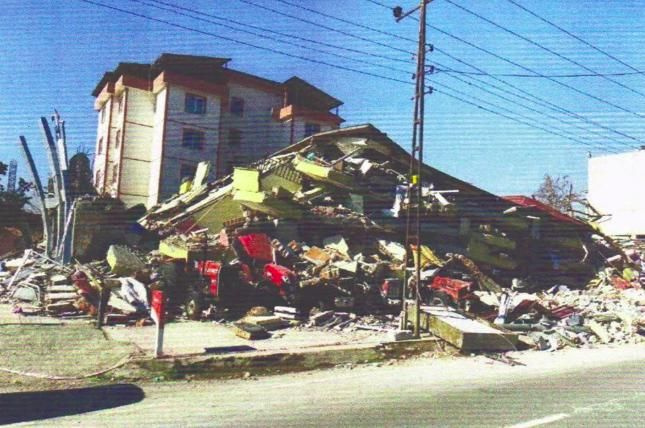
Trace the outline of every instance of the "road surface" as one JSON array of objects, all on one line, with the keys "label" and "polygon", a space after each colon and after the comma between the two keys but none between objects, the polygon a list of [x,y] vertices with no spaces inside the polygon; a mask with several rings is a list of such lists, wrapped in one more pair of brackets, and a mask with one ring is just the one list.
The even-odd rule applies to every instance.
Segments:
[{"label": "road surface", "polygon": [[168,382],[140,385],[145,396],[141,401],[108,409],[31,422],[28,426],[226,426],[234,427],[309,426],[353,427],[358,426],[445,426],[523,427],[544,426],[587,427],[642,427],[645,410],[645,346],[634,346],[612,349],[563,351],[556,353],[535,352],[520,354],[519,360],[527,365],[510,366],[481,356],[444,359],[423,358],[379,366],[370,365],[242,380],[203,382]]}]

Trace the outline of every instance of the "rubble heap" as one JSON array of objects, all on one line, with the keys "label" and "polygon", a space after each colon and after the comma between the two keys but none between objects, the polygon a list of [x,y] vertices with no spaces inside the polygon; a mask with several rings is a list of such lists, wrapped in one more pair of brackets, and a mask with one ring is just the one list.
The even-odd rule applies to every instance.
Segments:
[{"label": "rubble heap", "polygon": [[[425,165],[421,180],[409,176],[410,156],[371,124],[317,134],[227,176],[208,183],[209,165],[200,163],[190,189],[152,208],[138,223],[158,238],[157,249],[147,253],[112,244],[103,263],[50,267],[63,276],[56,285],[50,273],[22,267],[37,254],[29,252],[4,282],[5,293],[15,301],[17,290],[33,289],[50,296],[52,285],[74,287],[79,298],[67,300],[64,315],[72,310],[106,315],[110,322],[133,322],[147,319],[151,290],[163,290],[170,301],[169,312],[193,318],[240,319],[234,326],[236,334],[251,339],[267,337],[271,329],[297,324],[315,328],[351,329],[356,328],[390,329],[397,321],[404,330],[416,316],[404,302],[420,297],[423,327],[461,349],[485,349],[481,338],[491,337],[492,349],[510,349],[525,344],[542,349],[640,341],[644,323],[643,311],[642,266],[637,251],[627,254],[591,226],[526,197],[498,197]],[[407,214],[419,212],[419,248],[411,244],[409,223],[417,219]],[[41,308],[53,314],[48,299],[37,296]],[[467,342],[466,324],[481,342]],[[246,313],[251,307],[265,307],[267,312]],[[421,277],[414,277],[418,265]]]}]

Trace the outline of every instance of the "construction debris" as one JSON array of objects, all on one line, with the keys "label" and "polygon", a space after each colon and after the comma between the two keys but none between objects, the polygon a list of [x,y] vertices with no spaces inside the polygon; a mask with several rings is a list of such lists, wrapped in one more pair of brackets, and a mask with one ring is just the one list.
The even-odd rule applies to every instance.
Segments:
[{"label": "construction debris", "polygon": [[[140,228],[127,227],[134,213],[123,210],[117,234],[103,233],[95,221],[75,228],[73,251],[80,264],[61,263],[29,249],[22,258],[4,260],[0,274],[0,297],[25,313],[48,313],[55,316],[94,316],[109,323],[148,322],[151,290],[165,290],[168,316],[230,322],[234,335],[253,340],[271,337],[270,331],[290,326],[303,329],[390,332],[395,340],[408,340],[418,312],[421,329],[464,351],[506,351],[526,345],[548,351],[567,346],[591,346],[597,343],[629,343],[642,341],[645,325],[642,257],[637,249],[627,253],[588,224],[524,197],[500,198],[425,165],[422,182],[408,178],[410,156],[376,128],[368,125],[317,134],[212,183],[206,183],[208,164],[201,164],[199,184],[151,209],[139,221]],[[70,209],[78,219],[95,207],[102,216],[112,211],[107,200],[80,197]],[[407,212],[420,212],[418,246],[410,244]]]}]

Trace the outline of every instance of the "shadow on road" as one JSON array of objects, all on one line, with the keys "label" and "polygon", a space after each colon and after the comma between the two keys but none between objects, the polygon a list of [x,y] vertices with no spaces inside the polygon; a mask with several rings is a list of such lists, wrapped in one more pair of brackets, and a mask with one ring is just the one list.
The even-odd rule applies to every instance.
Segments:
[{"label": "shadow on road", "polygon": [[105,386],[60,390],[8,393],[0,394],[0,424],[5,424],[39,420],[117,407],[138,402],[144,399],[144,391],[134,384],[116,384]]}]

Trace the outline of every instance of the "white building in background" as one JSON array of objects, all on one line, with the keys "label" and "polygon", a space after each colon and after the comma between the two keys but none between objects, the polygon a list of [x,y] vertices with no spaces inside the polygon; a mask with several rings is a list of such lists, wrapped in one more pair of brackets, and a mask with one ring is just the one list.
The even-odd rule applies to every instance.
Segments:
[{"label": "white building in background", "polygon": [[342,102],[295,76],[281,83],[227,68],[230,59],[187,55],[162,54],[153,64],[120,63],[115,70],[105,73],[93,92],[98,119],[94,166],[94,184],[98,191],[121,199],[129,206],[143,202],[148,208],[177,192],[182,178],[193,175],[199,161],[211,161],[214,176],[226,175],[235,166],[260,158],[315,133],[338,128],[343,121],[337,111]]},{"label": "white building in background", "polygon": [[641,189],[645,179],[645,150],[641,149],[639,151],[593,157],[588,160],[588,201],[599,213],[607,215],[608,219],[598,224],[603,232],[610,235],[645,235],[645,198]]}]

